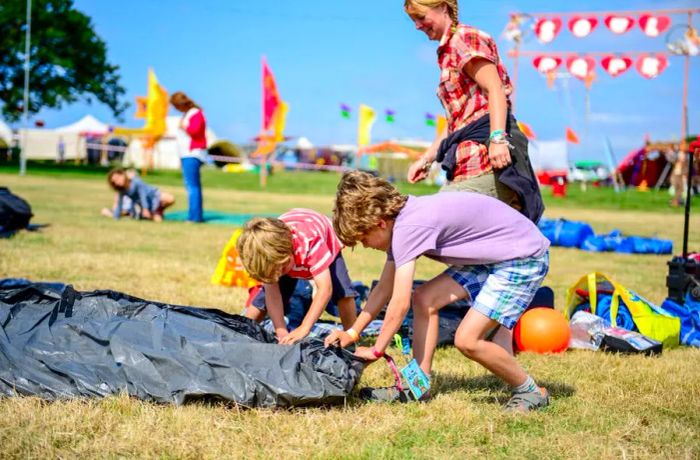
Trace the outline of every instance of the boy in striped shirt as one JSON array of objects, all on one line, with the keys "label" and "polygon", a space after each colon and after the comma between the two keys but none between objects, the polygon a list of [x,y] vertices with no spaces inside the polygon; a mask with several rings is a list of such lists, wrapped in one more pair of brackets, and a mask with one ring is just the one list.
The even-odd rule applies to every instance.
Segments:
[{"label": "boy in striped shirt", "polygon": [[[341,320],[345,329],[349,328],[356,320],[355,293],[341,252],[343,245],[336,235],[329,218],[313,210],[297,208],[291,210],[277,218],[254,218],[247,222],[237,242],[237,249],[243,264],[250,276],[264,283],[264,288],[252,303],[252,307],[246,309],[246,316],[259,322],[269,315],[280,344],[292,344],[306,337],[331,300],[337,304]],[[298,279],[314,280],[316,291],[311,304],[301,324],[289,333],[283,316],[289,312],[289,299],[294,291]]]}]

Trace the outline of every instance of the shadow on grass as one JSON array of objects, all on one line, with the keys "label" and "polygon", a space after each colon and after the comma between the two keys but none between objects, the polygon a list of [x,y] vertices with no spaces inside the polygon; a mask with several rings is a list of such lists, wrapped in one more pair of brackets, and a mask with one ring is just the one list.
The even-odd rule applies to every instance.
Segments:
[{"label": "shadow on grass", "polygon": [[[493,375],[487,375],[475,377],[467,377],[451,374],[442,374],[442,372],[436,380],[434,389],[435,393],[470,392],[486,391],[496,393],[491,395],[481,396],[475,399],[478,401],[492,403],[504,404],[510,397],[507,385],[497,377]],[[538,381],[538,384],[546,388],[549,392],[551,397],[557,398],[572,397],[575,393],[575,388],[565,383],[546,381]]]}]

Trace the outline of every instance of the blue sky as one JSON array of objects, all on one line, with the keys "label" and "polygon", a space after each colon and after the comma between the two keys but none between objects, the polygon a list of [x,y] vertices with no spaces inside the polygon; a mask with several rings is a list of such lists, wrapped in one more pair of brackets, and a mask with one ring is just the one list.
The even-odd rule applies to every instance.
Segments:
[{"label": "blue sky", "polygon": [[[442,113],[441,106],[435,94],[438,72],[435,56],[436,42],[429,41],[404,14],[401,0],[199,0],[137,1],[75,0],[75,6],[93,19],[96,32],[107,44],[109,61],[119,66],[128,101],[146,92],[147,68],[152,67],[168,92],[183,90],[202,106],[216,135],[240,143],[248,142],[259,130],[261,114],[260,59],[265,54],[277,80],[280,93],[289,104],[287,134],[308,137],[314,144],[355,143],[357,104],[364,103],[375,108],[379,115],[373,130],[373,140],[408,137],[431,139],[435,131],[424,124],[424,112]],[[590,115],[586,124],[584,83],[574,79],[561,80],[552,91],[527,57],[520,60],[516,117],[530,124],[540,140],[560,139],[568,125],[585,138],[582,146],[571,146],[572,158],[602,158],[602,139],[609,137],[618,158],[641,144],[646,133],[655,139],[672,139],[680,134],[683,72],[683,57],[670,57],[670,66],[656,80],[646,80],[633,69],[614,80],[598,67],[598,77],[590,92]],[[568,2],[465,0],[461,2],[460,21],[483,29],[495,37],[507,67],[512,72],[513,60],[504,56],[511,45],[501,36],[510,12],[643,10],[698,7],[698,0],[601,1],[593,0]],[[664,51],[665,38],[648,39],[637,27],[623,36],[615,36],[601,24],[587,39],[575,39],[565,27],[553,44],[541,45],[532,37],[523,45],[524,50],[561,51]],[[48,128],[64,125],[90,113],[108,123],[117,123],[105,106],[80,102],[57,110],[45,110],[35,118],[44,120]],[[690,72],[689,115],[691,132],[700,132],[700,58],[692,58]],[[340,117],[340,102],[356,108],[351,121]],[[396,111],[396,122],[388,125],[380,115],[387,107]],[[139,126],[132,107],[125,115],[125,125]],[[684,16],[672,16],[674,24],[687,20]],[[694,24],[700,27],[700,14]]]}]

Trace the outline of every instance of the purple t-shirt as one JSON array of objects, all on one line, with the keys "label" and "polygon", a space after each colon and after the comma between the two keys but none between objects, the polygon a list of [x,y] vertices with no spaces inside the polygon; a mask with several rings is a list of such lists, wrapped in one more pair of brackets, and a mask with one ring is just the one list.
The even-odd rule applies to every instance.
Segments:
[{"label": "purple t-shirt", "polygon": [[449,265],[474,265],[491,264],[516,259],[542,255],[549,246],[549,242],[532,222],[517,211],[497,199],[476,193],[464,192],[442,192],[432,195],[416,197],[411,195],[395,220],[388,257],[398,267],[422,255]]}]

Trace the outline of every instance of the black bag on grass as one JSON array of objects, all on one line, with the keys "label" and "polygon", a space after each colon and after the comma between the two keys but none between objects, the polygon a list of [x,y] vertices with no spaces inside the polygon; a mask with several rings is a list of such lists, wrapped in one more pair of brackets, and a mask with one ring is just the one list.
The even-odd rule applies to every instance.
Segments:
[{"label": "black bag on grass", "polygon": [[33,216],[30,205],[23,199],[18,196],[11,193],[9,189],[5,187],[0,187],[0,236],[4,235],[8,236],[19,230],[26,228],[29,224],[30,220]]},{"label": "black bag on grass", "polygon": [[193,400],[228,400],[247,407],[287,407],[343,403],[360,377],[364,365],[349,352],[335,347],[325,348],[321,340],[306,339],[291,346],[277,344],[274,338],[251,320],[212,309],[170,305],[144,300],[114,291],[79,292],[68,286],[43,283],[17,282],[8,283],[0,280],[0,396],[34,395],[50,400],[83,397],[102,397],[123,393],[148,401],[180,404]]}]

